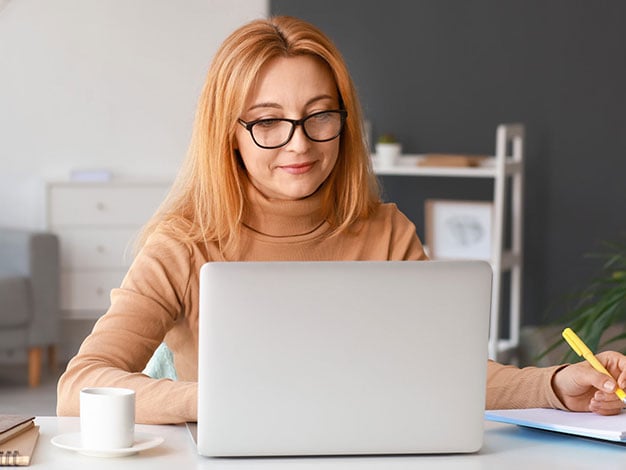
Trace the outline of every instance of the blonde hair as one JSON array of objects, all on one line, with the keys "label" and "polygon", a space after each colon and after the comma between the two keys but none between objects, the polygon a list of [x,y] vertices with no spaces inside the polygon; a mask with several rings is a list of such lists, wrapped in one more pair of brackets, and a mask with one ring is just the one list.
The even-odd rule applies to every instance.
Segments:
[{"label": "blonde hair", "polygon": [[340,52],[321,31],[307,22],[291,17],[280,16],[251,22],[234,31],[223,43],[214,57],[199,99],[191,141],[186,159],[167,197],[157,212],[145,227],[138,243],[139,248],[156,228],[173,231],[176,237],[187,242],[216,241],[223,252],[238,245],[242,217],[246,204],[244,192],[245,170],[235,151],[235,127],[244,107],[247,94],[263,66],[273,58],[309,55],[317,57],[327,63],[337,85],[341,105],[347,112],[346,124],[340,137],[339,156],[334,169],[320,188],[323,193],[322,211],[332,230],[333,235],[343,232],[358,220],[371,214],[375,206],[380,200],[378,183],[372,169],[362,127],[362,115],[355,88]]}]

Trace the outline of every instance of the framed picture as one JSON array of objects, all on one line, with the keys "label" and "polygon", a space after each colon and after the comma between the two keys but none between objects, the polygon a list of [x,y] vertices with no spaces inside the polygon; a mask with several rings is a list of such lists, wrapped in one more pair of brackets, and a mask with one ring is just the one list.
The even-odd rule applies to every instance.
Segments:
[{"label": "framed picture", "polygon": [[489,260],[491,256],[493,209],[493,203],[481,201],[438,200],[430,199],[425,201],[425,240],[429,256],[433,259],[478,259]]}]

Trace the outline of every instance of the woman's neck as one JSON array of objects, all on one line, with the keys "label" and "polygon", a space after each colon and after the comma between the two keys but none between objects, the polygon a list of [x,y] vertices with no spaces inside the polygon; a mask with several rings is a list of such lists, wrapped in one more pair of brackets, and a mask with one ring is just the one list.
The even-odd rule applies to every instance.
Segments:
[{"label": "woman's neck", "polygon": [[256,232],[271,236],[284,237],[302,235],[309,233],[320,227],[324,222],[322,211],[322,194],[319,190],[310,196],[302,199],[294,200],[280,200],[267,198],[250,182],[246,181],[245,193],[246,199],[246,207],[244,211],[243,222],[245,226]]}]

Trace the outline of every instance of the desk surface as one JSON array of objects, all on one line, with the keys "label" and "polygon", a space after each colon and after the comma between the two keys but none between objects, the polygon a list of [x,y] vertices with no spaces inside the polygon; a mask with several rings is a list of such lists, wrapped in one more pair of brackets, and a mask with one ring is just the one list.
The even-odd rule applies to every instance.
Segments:
[{"label": "desk surface", "polygon": [[459,455],[385,456],[347,457],[273,458],[251,459],[247,458],[225,459],[202,458],[196,454],[195,445],[184,425],[159,426],[137,425],[136,430],[162,436],[166,440],[160,446],[132,456],[117,458],[98,458],[85,456],[53,446],[50,441],[56,435],[79,431],[79,418],[36,417],[36,423],[40,425],[40,437],[30,467],[55,470],[89,469],[93,470],[114,468],[118,470],[133,469],[167,470],[176,469],[283,469],[295,470],[302,469],[343,470],[364,469],[368,470],[389,469],[435,469],[569,468],[573,469],[584,468],[621,469],[626,468],[626,445],[598,441],[492,422],[485,422],[485,438],[482,450],[478,454]]}]

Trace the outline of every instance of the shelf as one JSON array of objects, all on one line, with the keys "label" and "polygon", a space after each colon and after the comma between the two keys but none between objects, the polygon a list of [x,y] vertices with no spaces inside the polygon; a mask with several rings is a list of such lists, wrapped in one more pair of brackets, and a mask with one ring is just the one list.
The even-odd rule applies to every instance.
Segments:
[{"label": "shelf", "polygon": [[[498,170],[495,157],[490,157],[486,159],[482,165],[474,167],[444,167],[418,166],[418,162],[424,159],[425,155],[411,155],[409,154],[400,156],[396,164],[392,166],[380,166],[377,164],[376,155],[372,153],[372,160],[375,173],[379,175],[396,175],[419,176],[454,177],[495,178],[498,174]],[[515,174],[521,167],[519,162],[510,157],[505,158],[504,172],[508,175]]]},{"label": "shelf", "polygon": [[[493,183],[493,197],[492,246],[490,263],[494,272],[492,287],[491,315],[488,347],[490,358],[498,360],[500,357],[509,359],[515,356],[515,350],[518,346],[521,311],[523,254],[523,184],[524,128],[523,124],[499,124],[496,130],[495,155],[485,157],[478,166],[469,167],[465,166],[419,166],[420,161],[425,159],[427,155],[401,155],[394,165],[384,166],[378,164],[376,155],[372,155],[373,170],[377,176],[386,176],[472,178],[492,179]],[[500,329],[500,321],[503,314],[508,314],[508,333],[502,336]],[[508,306],[502,303],[502,296],[506,292],[504,283],[508,283]],[[505,237],[507,233],[510,238],[509,247],[505,247]]]}]

